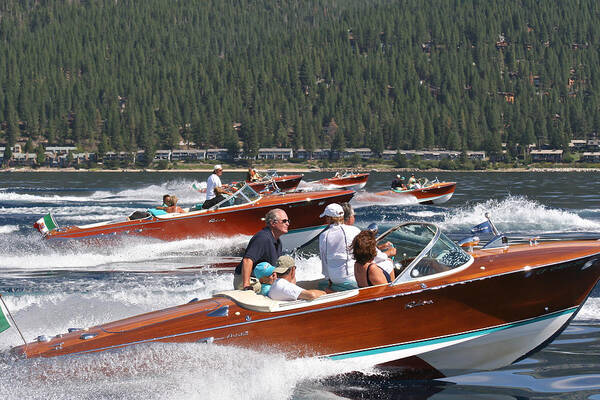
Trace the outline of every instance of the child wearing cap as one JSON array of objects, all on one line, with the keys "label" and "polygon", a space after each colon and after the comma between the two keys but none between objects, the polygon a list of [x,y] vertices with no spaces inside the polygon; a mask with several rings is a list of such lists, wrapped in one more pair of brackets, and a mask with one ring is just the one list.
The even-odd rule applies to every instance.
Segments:
[{"label": "child wearing cap", "polygon": [[254,291],[265,296],[267,296],[271,288],[271,284],[276,280],[275,267],[267,262],[262,262],[258,263],[254,269],[254,274],[258,282],[253,284]]},{"label": "child wearing cap", "polygon": [[357,227],[344,225],[344,211],[341,205],[333,203],[327,206],[320,217],[325,217],[329,227],[320,234],[319,239],[319,248],[322,267],[322,272],[326,279],[320,286],[320,288],[328,288],[334,291],[339,291],[351,289],[358,287],[354,276],[354,260],[351,252],[350,247],[354,238],[361,231]]}]

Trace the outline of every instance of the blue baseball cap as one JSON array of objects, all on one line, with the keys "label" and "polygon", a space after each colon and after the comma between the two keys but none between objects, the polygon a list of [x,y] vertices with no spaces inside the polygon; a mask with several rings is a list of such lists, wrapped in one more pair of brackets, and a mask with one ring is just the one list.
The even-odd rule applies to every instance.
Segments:
[{"label": "blue baseball cap", "polygon": [[257,264],[253,272],[254,272],[254,276],[258,279],[269,276],[275,271],[275,267],[270,264],[271,263],[266,262],[262,262],[258,264]]}]

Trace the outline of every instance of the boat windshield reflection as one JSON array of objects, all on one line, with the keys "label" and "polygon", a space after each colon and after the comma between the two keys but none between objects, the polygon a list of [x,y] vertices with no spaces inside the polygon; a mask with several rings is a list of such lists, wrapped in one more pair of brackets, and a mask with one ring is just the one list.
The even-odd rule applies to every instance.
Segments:
[{"label": "boat windshield reflection", "polygon": [[248,184],[244,184],[242,187],[224,200],[212,207],[212,209],[216,209],[224,207],[241,205],[251,203],[259,200],[261,196],[250,186]]},{"label": "boat windshield reflection", "polygon": [[460,267],[466,266],[473,262],[473,258],[449,238],[435,225],[426,223],[413,223],[399,224],[381,235],[378,239],[392,242],[397,251],[394,261],[396,272],[395,284],[421,279],[443,273],[448,273]]}]

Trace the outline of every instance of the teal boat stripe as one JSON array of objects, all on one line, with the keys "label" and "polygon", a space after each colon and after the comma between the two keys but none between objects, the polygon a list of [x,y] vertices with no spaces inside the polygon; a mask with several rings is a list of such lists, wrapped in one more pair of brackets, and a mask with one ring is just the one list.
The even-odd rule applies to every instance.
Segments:
[{"label": "teal boat stripe", "polygon": [[577,306],[569,309],[549,314],[541,317],[537,317],[529,320],[513,323],[466,333],[438,338],[434,339],[377,348],[327,356],[329,359],[338,360],[361,357],[401,350],[419,347],[474,337],[512,328],[526,325],[538,322],[546,319],[555,318],[567,314],[572,314],[577,310]]}]

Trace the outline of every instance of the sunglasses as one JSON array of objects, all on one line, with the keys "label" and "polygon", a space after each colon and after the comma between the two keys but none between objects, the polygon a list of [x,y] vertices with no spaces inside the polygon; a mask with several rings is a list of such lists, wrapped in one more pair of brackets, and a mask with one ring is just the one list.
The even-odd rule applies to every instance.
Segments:
[{"label": "sunglasses", "polygon": [[290,223],[292,222],[288,219],[281,219],[283,220],[279,220],[279,222],[286,224],[284,223]]}]

